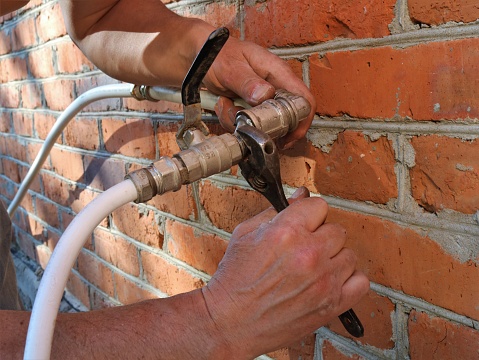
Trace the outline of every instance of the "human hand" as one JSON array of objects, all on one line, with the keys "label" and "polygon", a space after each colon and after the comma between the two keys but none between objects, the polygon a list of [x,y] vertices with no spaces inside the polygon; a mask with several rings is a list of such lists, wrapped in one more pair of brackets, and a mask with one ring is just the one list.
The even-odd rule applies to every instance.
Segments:
[{"label": "human hand", "polygon": [[279,214],[271,208],[238,226],[233,233],[229,246],[218,270],[202,292],[211,317],[228,348],[238,358],[250,358],[289,345],[322,326],[335,317],[352,307],[369,290],[369,282],[365,275],[355,269],[356,257],[351,250],[344,248],[346,233],[341,226],[324,222],[328,211],[327,204],[320,198],[309,198],[306,188],[301,188],[295,193],[296,199],[290,200],[291,205]]},{"label": "human hand", "polygon": [[281,148],[290,148],[295,141],[304,137],[313,119],[316,108],[316,103],[314,97],[306,86],[294,73],[286,62],[262,47],[250,42],[243,41],[230,37],[212,65],[205,78],[204,83],[208,89],[214,93],[221,95],[215,110],[223,127],[230,132],[234,130],[235,113],[241,108],[235,107],[231,98],[240,97],[253,106],[257,105],[268,99],[273,98],[277,89],[284,89],[296,95],[301,95],[309,101],[311,108],[309,116],[299,124],[298,128],[281,140]]}]

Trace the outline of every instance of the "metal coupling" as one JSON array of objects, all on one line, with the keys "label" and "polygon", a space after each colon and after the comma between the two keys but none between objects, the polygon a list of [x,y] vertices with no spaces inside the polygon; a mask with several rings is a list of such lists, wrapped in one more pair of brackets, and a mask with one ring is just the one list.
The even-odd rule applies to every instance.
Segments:
[{"label": "metal coupling", "polygon": [[243,156],[244,147],[241,141],[235,136],[231,134],[223,134],[223,135],[211,137],[200,143],[193,145],[189,148],[176,154],[172,157],[164,156],[148,167],[137,170],[127,174],[126,178],[131,180],[134,184],[137,190],[138,196],[135,202],[146,202],[156,195],[179,190],[183,184],[189,184],[195,181],[229,169],[234,165],[238,164],[242,160]]},{"label": "metal coupling", "polygon": [[267,134],[274,139],[285,136],[288,133],[294,131],[297,127],[300,121],[304,120],[309,114],[311,110],[310,104],[304,97],[293,94],[285,90],[278,90],[275,95],[274,99],[267,100],[257,106],[248,109],[240,110],[236,115],[236,124],[243,122],[249,125],[253,126]]}]

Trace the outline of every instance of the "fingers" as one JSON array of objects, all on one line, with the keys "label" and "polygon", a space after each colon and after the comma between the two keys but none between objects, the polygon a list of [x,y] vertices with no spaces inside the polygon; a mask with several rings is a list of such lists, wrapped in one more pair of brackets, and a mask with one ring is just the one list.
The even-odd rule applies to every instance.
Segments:
[{"label": "fingers", "polygon": [[[258,228],[262,224],[267,223],[277,215],[277,212],[271,207],[262,212],[240,224],[234,231],[234,235],[240,237],[247,233],[251,232]],[[289,200],[290,204],[307,197],[309,197],[309,190],[304,187],[299,187],[293,194]]]},{"label": "fingers", "polygon": [[221,124],[223,128],[229,132],[234,132],[235,128],[235,118],[238,111],[242,109],[241,107],[235,106],[232,100],[228,98],[220,96],[218,101],[215,107],[215,111]]},{"label": "fingers", "polygon": [[292,226],[304,225],[307,231],[312,232],[316,231],[317,228],[323,224],[326,218],[328,210],[327,203],[322,199],[318,197],[312,198],[305,198],[293,203],[273,220],[275,222],[282,222],[286,224],[290,224]]},{"label": "fingers", "polygon": [[343,285],[342,290],[340,301],[340,309],[339,314],[349,309],[358,303],[361,298],[366,295],[370,288],[370,284],[369,280],[364,273],[356,269],[351,276],[345,281]]}]

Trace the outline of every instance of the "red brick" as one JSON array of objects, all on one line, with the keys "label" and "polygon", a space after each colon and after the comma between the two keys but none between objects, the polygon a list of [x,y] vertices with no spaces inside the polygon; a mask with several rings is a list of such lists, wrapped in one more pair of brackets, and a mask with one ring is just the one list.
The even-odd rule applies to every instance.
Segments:
[{"label": "red brick", "polygon": [[36,32],[35,31],[35,22],[32,16],[24,19],[15,26],[12,31],[12,50],[15,51],[28,47],[30,47],[37,44]]},{"label": "red brick", "polygon": [[240,19],[238,11],[238,5],[233,2],[222,2],[204,3],[200,5],[185,7],[184,11],[182,14],[183,16],[199,18],[207,22],[213,26],[218,27],[222,26],[227,27],[230,31],[230,35],[236,37],[240,37],[239,23]]},{"label": "red brick", "polygon": [[36,251],[35,247],[33,243],[26,233],[22,232],[18,232],[16,239],[17,242],[20,248],[25,255],[31,259],[36,260]]},{"label": "red brick", "polygon": [[46,236],[44,239],[44,246],[45,244],[52,253],[60,239],[60,235],[57,233],[49,229],[47,232]]},{"label": "red brick", "polygon": [[[83,94],[89,90],[100,86],[113,84],[117,84],[119,82],[111,78],[106,75],[100,75],[98,76],[90,76],[85,78],[81,78],[75,81],[76,90],[77,96]],[[96,101],[85,107],[82,111],[86,112],[91,111],[97,112],[98,111],[106,111],[117,110],[121,108],[121,99],[117,97],[113,98]]]},{"label": "red brick", "polygon": [[47,107],[53,110],[63,111],[71,104],[75,97],[73,87],[74,84],[72,80],[67,80],[64,79],[60,80],[47,81],[43,83],[44,94],[46,102]]},{"label": "red brick", "polygon": [[392,198],[397,197],[397,188],[396,175],[394,169],[395,164],[394,153],[391,143],[385,136],[373,141],[361,132],[346,131],[338,134],[337,139],[332,145],[328,153],[322,151],[305,140],[295,145],[294,149],[287,151],[281,159],[282,180],[289,185],[296,187],[307,186],[311,191],[359,201],[371,201],[375,203],[386,203]]},{"label": "red brick", "polygon": [[187,263],[197,269],[212,275],[216,272],[219,263],[223,257],[228,245],[227,241],[216,235],[207,233],[182,223],[170,220],[166,220],[165,231],[168,235],[168,250],[171,255]]},{"label": "red brick", "polygon": [[124,160],[105,158],[98,158],[87,155],[85,155],[83,159],[84,165],[84,180],[87,185],[100,190],[105,190],[123,181],[126,174]]},{"label": "red brick", "polygon": [[122,155],[143,158],[154,159],[156,154],[156,149],[153,125],[150,119],[102,119],[102,131],[105,148],[108,152],[122,154]]},{"label": "red brick", "polygon": [[6,176],[13,181],[19,184],[21,180],[19,172],[19,166],[17,163],[6,158],[2,158],[4,159],[1,159],[3,171],[2,174]]},{"label": "red brick", "polygon": [[35,246],[36,256],[36,260],[43,269],[45,269],[49,261],[51,256],[51,252],[46,246],[42,245],[37,245]]},{"label": "red brick", "polygon": [[20,86],[18,85],[7,85],[5,86],[0,86],[0,105],[1,103],[3,108],[18,108],[20,105]]},{"label": "red brick", "polygon": [[158,297],[155,294],[143,288],[137,284],[117,273],[114,273],[115,289],[116,289],[117,297],[120,302],[125,305],[136,303],[148,299],[153,299]]},{"label": "red brick", "polygon": [[144,251],[141,251],[141,258],[145,279],[152,285],[161,291],[170,295],[174,295],[187,292],[196,289],[200,288],[205,285],[203,280],[167,261],[162,257],[158,255]]},{"label": "red brick", "polygon": [[27,63],[25,59],[21,57],[17,56],[18,57],[11,57],[5,58],[0,61],[0,82],[5,83],[12,81],[26,79],[28,75],[27,68]]},{"label": "red brick", "polygon": [[21,91],[22,107],[30,109],[33,109],[42,107],[42,87],[40,83],[33,82],[35,83],[29,83],[21,85]]},{"label": "red brick", "polygon": [[98,259],[86,251],[82,251],[78,257],[78,271],[83,277],[101,290],[107,294],[112,297],[114,296],[114,290],[113,275],[111,270],[106,266]]},{"label": "red brick", "polygon": [[59,211],[61,222],[61,231],[65,231],[68,226],[70,225],[73,220],[75,216],[69,211],[64,211],[64,210],[60,208]]},{"label": "red brick", "polygon": [[[32,9],[41,5],[43,1],[44,0],[30,0],[26,5],[21,8],[21,10],[22,12],[29,9]],[[20,13],[20,10],[19,11]]]},{"label": "red brick", "polygon": [[156,196],[146,203],[155,207],[159,210],[184,219],[189,219],[193,220],[197,218],[198,212],[194,198],[192,187],[188,185],[180,187],[182,188],[175,192],[171,192],[161,195]]},{"label": "red brick", "polygon": [[434,317],[430,317],[424,313],[412,310],[408,322],[409,330],[410,352],[411,360],[424,359],[436,360],[451,359],[477,359],[479,356],[479,331],[474,329],[450,322],[440,318]]},{"label": "red brick", "polygon": [[372,281],[403,292],[412,296],[421,298],[430,303],[479,320],[479,288],[470,285],[479,283],[479,276],[478,265],[472,261],[461,262],[447,253],[434,241],[424,235],[386,220],[364,215],[336,209],[331,209],[328,218],[328,222],[340,223],[347,229],[348,237],[347,246],[353,249],[358,257],[358,266],[368,277]]},{"label": "red brick", "polygon": [[112,214],[112,220],[117,229],[132,238],[153,247],[160,249],[163,245],[163,236],[160,232],[159,225],[154,213],[149,210],[145,210],[140,208],[136,205],[129,203],[115,210]]},{"label": "red brick", "polygon": [[159,152],[160,156],[171,156],[179,152],[180,150],[176,141],[176,134],[179,128],[179,124],[175,123],[160,122],[157,131]]},{"label": "red brick", "polygon": [[388,350],[394,348],[393,335],[393,326],[391,317],[395,310],[395,306],[388,298],[380,296],[372,291],[369,292],[358,304],[354,306],[354,310],[364,327],[364,336],[360,339],[355,339],[346,331],[338,318],[333,319],[329,325],[330,329],[343,336],[354,340],[358,340],[361,344],[370,345],[380,349]]},{"label": "red brick", "polygon": [[476,21],[479,17],[479,8],[475,0],[463,0],[459,1],[449,0],[434,1],[430,0],[408,0],[409,14],[414,22],[431,25],[437,25],[446,23],[451,21],[465,23]]},{"label": "red brick", "polygon": [[2,29],[1,31],[0,29],[0,55],[9,54],[7,53],[11,52],[12,47],[10,31],[6,29]]},{"label": "red brick", "polygon": [[14,112],[13,111],[12,116],[13,122],[12,120],[13,127],[15,134],[22,136],[31,137],[32,137],[33,133],[33,122],[32,115],[27,113],[18,112]]},{"label": "red brick", "polygon": [[[56,119],[53,115],[46,113],[34,112],[34,125],[35,131],[38,137],[43,140],[47,137],[56,121]],[[57,143],[61,143],[61,135],[56,141]]]},{"label": "red brick", "polygon": [[207,180],[200,185],[200,201],[205,210],[208,217],[214,226],[229,232],[232,232],[237,225],[264,210],[270,206],[269,202],[260,194],[253,190],[246,190],[236,186],[229,186],[225,188],[220,188]]},{"label": "red brick", "polygon": [[63,42],[56,44],[57,67],[59,74],[68,73],[66,74],[82,72],[93,70],[94,66],[85,56],[73,42],[69,41],[67,42]]},{"label": "red brick", "polygon": [[450,120],[479,117],[479,91],[474,79],[479,67],[479,38],[444,42],[431,42],[401,49],[386,47],[354,51],[341,51],[327,54],[321,59],[312,57],[310,61],[311,89],[317,100],[318,110],[321,114],[335,116],[347,114],[353,117],[368,118],[391,118],[395,116],[410,117],[416,120]]},{"label": "red brick", "polygon": [[34,213],[34,203],[36,200],[36,196],[34,199],[30,193],[26,193],[20,205],[22,207],[27,211],[30,213]]},{"label": "red brick", "polygon": [[71,198],[77,198],[78,196],[77,192],[81,191],[73,185],[66,182],[57,177],[52,175],[48,173],[41,173],[41,176],[44,187],[44,195],[48,198],[54,202],[64,206],[71,206]]},{"label": "red brick", "polygon": [[25,162],[27,161],[27,154],[26,149],[25,142],[18,138],[12,137],[6,137],[5,140],[5,148],[8,150],[3,153],[8,154],[14,158],[20,161]]},{"label": "red brick", "polygon": [[67,282],[66,287],[80,302],[88,308],[90,306],[89,297],[88,285],[83,282],[75,273],[71,272]]},{"label": "red brick", "polygon": [[347,355],[342,352],[332,345],[330,341],[326,340],[323,343],[323,345],[320,350],[322,354],[322,359],[325,360],[366,360],[365,358],[359,355],[355,354],[351,355]]},{"label": "red brick", "polygon": [[53,5],[43,8],[39,15],[36,19],[36,26],[40,42],[45,42],[62,36],[67,34],[64,22],[59,3],[54,3]]},{"label": "red brick", "polygon": [[373,5],[369,0],[350,1],[346,2],[337,0],[331,1],[322,0],[318,1],[308,0],[293,2],[286,0],[271,0],[265,1],[245,2],[245,38],[266,47],[307,44],[328,41],[337,38],[362,38],[383,37],[390,34],[388,27],[394,17],[395,0],[384,0],[379,4]]},{"label": "red brick", "polygon": [[[76,196],[72,196],[70,208],[76,213],[78,213],[96,198],[100,194],[97,192],[95,192],[89,189],[83,189],[79,188],[75,193]],[[108,227],[108,217],[100,223],[101,226]]]},{"label": "red brick", "polygon": [[97,119],[77,118],[71,120],[65,128],[63,132],[64,136],[64,144],[72,147],[85,149],[90,150],[97,150],[99,147],[99,133]]},{"label": "red brick", "polygon": [[90,309],[92,310],[96,310],[114,307],[114,306],[118,305],[112,301],[109,297],[105,297],[101,292],[97,291],[95,287],[90,287],[90,305],[91,303]]},{"label": "red brick", "polygon": [[43,220],[52,227],[59,228],[60,224],[59,222],[58,211],[56,204],[46,201],[40,198],[36,198],[36,214],[39,218]]},{"label": "red brick", "polygon": [[3,15],[5,16],[0,16],[0,24],[5,22],[9,20],[13,17],[14,12],[11,13]]},{"label": "red brick", "polygon": [[302,338],[297,342],[288,346],[287,350],[290,357],[284,359],[310,360],[314,360],[315,359],[314,355],[315,351],[316,339],[316,334],[312,333],[307,335]]},{"label": "red brick", "polygon": [[51,162],[53,170],[60,175],[74,181],[82,181],[84,172],[82,155],[78,153],[71,152],[66,150],[60,149],[53,147],[50,153]]},{"label": "red brick", "polygon": [[28,63],[31,75],[36,78],[45,78],[53,76],[55,72],[53,65],[53,51],[51,47],[47,46],[34,50],[28,53]]},{"label": "red brick", "polygon": [[[42,144],[36,142],[30,141],[29,141],[25,143],[26,149],[26,161],[31,165],[38,154],[42,146]],[[43,167],[47,168],[49,164],[44,164],[47,165]]]},{"label": "red brick", "polygon": [[[29,190],[39,193],[41,193],[41,188],[40,179],[38,176],[34,178],[29,187]],[[20,165],[19,167],[20,177],[22,180],[25,179],[26,175],[30,168],[30,166],[22,166]]]},{"label": "red brick", "polygon": [[3,133],[9,133],[12,127],[11,126],[11,122],[12,116],[10,112],[0,112],[0,132]]},{"label": "red brick", "polygon": [[138,277],[140,273],[139,265],[138,252],[136,246],[126,240],[98,228],[94,233],[94,237],[95,251],[101,258],[115,266],[121,270],[131,275]]},{"label": "red brick", "polygon": [[278,360],[290,360],[290,358],[289,353],[287,348],[282,348],[284,349],[280,349],[273,352],[267,353],[266,355],[273,359]]},{"label": "red brick", "polygon": [[125,110],[140,111],[154,113],[168,113],[166,112],[182,113],[183,109],[182,105],[177,103],[162,101],[155,102],[149,101],[139,101],[133,98],[123,98],[122,101],[123,107]]},{"label": "red brick", "polygon": [[422,207],[432,212],[440,211],[446,208],[465,213],[472,214],[476,212],[479,199],[479,160],[475,155],[479,149],[479,141],[464,141],[459,139],[436,136],[423,136],[421,137],[414,137],[411,141],[416,154],[415,165],[410,171],[412,192],[414,197]]}]

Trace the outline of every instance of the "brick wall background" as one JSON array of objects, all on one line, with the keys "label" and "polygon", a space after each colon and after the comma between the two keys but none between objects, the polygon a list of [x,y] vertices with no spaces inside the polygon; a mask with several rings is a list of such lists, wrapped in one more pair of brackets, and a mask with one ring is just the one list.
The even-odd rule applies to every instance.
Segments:
[{"label": "brick wall background", "polygon": [[[317,116],[306,139],[282,155],[282,176],[288,193],[302,185],[324,196],[332,208],[329,220],[344,224],[349,234],[349,244],[359,255],[359,266],[372,280],[371,292],[355,309],[367,332],[361,340],[350,339],[337,321],[317,331],[315,359],[476,359],[479,355],[479,226],[478,222],[479,186],[479,84],[478,80],[479,54],[479,8],[476,1],[428,0],[314,0],[233,0],[215,1],[201,0],[169,3],[173,10],[183,15],[203,18],[216,26],[227,25],[234,36],[260,43],[288,61],[317,97]],[[131,303],[143,299],[175,294],[202,286],[214,272],[235,226],[268,206],[233,169],[144,204],[123,206],[108,217],[88,240],[71,274],[68,289],[90,309]],[[174,138],[182,110],[177,104],[137,102],[131,99],[110,99],[91,104],[65,130],[14,218],[18,249],[44,267],[61,234],[75,215],[101,191],[120,181],[127,172],[158,158],[178,151]],[[78,95],[95,86],[117,82],[98,71],[71,42],[65,30],[57,1],[35,0],[16,14],[0,18],[0,200],[10,202],[56,118]],[[216,134],[221,131],[211,114],[204,115]],[[284,348],[268,356],[278,359],[289,358]]]}]

